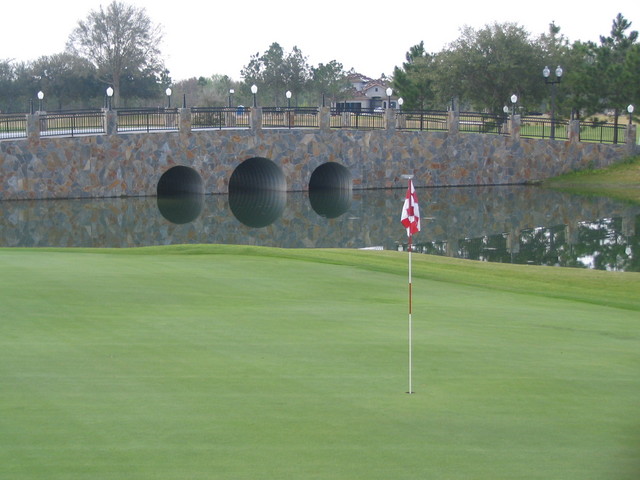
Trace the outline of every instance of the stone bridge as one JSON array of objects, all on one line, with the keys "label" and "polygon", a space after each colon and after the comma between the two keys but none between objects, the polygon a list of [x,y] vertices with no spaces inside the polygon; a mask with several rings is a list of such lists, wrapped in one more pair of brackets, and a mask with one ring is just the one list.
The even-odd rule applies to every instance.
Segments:
[{"label": "stone bridge", "polygon": [[67,137],[34,137],[0,141],[0,200],[71,198],[97,198],[188,193],[223,194],[235,189],[253,190],[302,191],[331,188],[350,189],[377,189],[403,186],[402,174],[414,174],[416,186],[459,186],[521,184],[533,182],[574,170],[605,167],[639,151],[636,142],[619,145],[521,138],[516,127],[509,136],[459,132],[454,129],[444,132],[409,131],[392,128],[366,131],[324,127],[314,129],[246,129],[165,131],[146,133],[113,133]]}]

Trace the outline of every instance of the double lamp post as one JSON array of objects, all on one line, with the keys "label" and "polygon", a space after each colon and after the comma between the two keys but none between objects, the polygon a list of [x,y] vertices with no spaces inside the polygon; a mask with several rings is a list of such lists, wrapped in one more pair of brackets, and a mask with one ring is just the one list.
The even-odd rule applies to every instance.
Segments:
[{"label": "double lamp post", "polygon": [[556,85],[557,84],[561,83],[563,73],[563,69],[559,66],[555,69],[555,80],[550,79],[551,72],[548,66],[545,66],[542,72],[546,84],[551,85],[551,129],[550,138],[555,140],[555,107]]}]

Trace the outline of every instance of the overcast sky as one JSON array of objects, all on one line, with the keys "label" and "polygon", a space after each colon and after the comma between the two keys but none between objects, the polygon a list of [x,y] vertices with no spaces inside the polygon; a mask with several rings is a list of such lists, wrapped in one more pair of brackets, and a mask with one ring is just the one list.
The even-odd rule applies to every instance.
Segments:
[{"label": "overcast sky", "polygon": [[[410,0],[391,2],[324,0],[313,2],[286,0],[247,0],[243,1],[189,0],[174,2],[155,0],[127,0],[123,3],[145,8],[152,22],[162,25],[164,38],[161,48],[166,65],[174,81],[194,77],[227,74],[235,80],[241,80],[240,71],[255,53],[264,53],[273,42],[278,42],[287,53],[296,45],[312,65],[337,60],[348,70],[353,68],[360,73],[372,77],[392,74],[394,66],[402,64],[409,48],[424,40],[427,52],[438,52],[447,44],[458,38],[462,27],[466,25],[479,29],[494,22],[515,22],[535,36],[547,32],[549,24],[554,21],[569,40],[598,41],[600,35],[609,35],[614,17],[620,12],[632,23],[632,30],[640,30],[640,2],[633,0],[594,2],[539,0],[533,2],[492,0],[470,0],[428,2],[424,0]],[[3,3],[0,30],[0,60],[31,61],[43,56],[62,52],[69,35],[79,20],[84,19],[90,11],[109,4],[110,0],[10,0]]]}]

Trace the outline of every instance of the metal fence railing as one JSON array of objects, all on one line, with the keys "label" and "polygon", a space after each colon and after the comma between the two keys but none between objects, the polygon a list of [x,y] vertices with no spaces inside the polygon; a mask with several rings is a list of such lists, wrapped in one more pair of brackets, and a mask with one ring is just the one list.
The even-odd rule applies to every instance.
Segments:
[{"label": "metal fence railing", "polygon": [[250,124],[249,115],[249,110],[243,107],[193,107],[191,110],[191,126],[192,130],[211,129],[238,128],[249,128]]},{"label": "metal fence railing", "polygon": [[461,112],[459,119],[459,131],[463,132],[476,133],[506,135],[510,134],[508,123],[508,116],[492,114],[468,112]]},{"label": "metal fence railing", "polygon": [[331,115],[332,119],[331,124],[331,128],[349,128],[363,130],[385,129],[385,111],[377,109],[362,109],[350,111],[343,111],[339,109],[331,109]]},{"label": "metal fence railing", "polygon": [[[180,127],[180,109],[160,108],[147,109],[85,110],[29,114],[0,114],[0,140],[26,138],[29,134],[29,128],[38,129],[41,137],[86,135],[106,133],[107,113],[116,114],[117,132],[179,131]],[[457,118],[457,128],[459,132],[505,135],[512,135],[510,116],[470,112],[462,112],[450,118],[450,111],[418,111],[396,110],[393,115],[382,109],[360,109],[349,111],[331,107],[327,120],[331,128],[367,130],[394,128],[387,123],[388,118],[395,123],[395,128],[401,131],[448,131],[456,125],[449,125],[451,119]],[[236,128],[241,129],[251,129],[251,108],[239,107],[191,107],[187,113],[191,130]],[[315,107],[262,107],[262,128],[320,128],[321,110]],[[520,121],[520,136],[524,138],[552,139],[566,141],[570,138],[570,122],[563,120],[553,120],[540,116],[521,116]],[[594,121],[579,123],[579,141],[585,142],[622,144],[628,142],[628,125]]]},{"label": "metal fence railing", "polygon": [[6,115],[0,115],[0,139],[27,138],[27,124],[26,115],[22,114],[10,114]]},{"label": "metal fence railing", "polygon": [[553,120],[540,117],[521,117],[521,129],[520,136],[526,138],[547,138],[559,140],[568,140],[569,136],[569,122],[567,121]]},{"label": "metal fence railing", "polygon": [[623,124],[618,124],[618,125],[600,122],[588,122],[580,124],[580,142],[609,143],[617,144],[626,142],[627,134],[627,126]]},{"label": "metal fence railing", "polygon": [[319,128],[319,120],[318,109],[314,107],[307,108],[305,107],[263,107],[262,125],[266,128]]},{"label": "metal fence railing", "polygon": [[177,109],[170,109],[158,108],[156,109],[136,109],[118,110],[118,131],[122,132],[143,131],[147,132],[161,130],[177,131],[179,127],[179,115]]},{"label": "metal fence railing", "polygon": [[412,111],[398,110],[396,114],[398,129],[405,130],[432,131],[448,131],[448,113],[445,111]]},{"label": "metal fence railing", "polygon": [[85,111],[53,113],[47,114],[39,118],[40,124],[40,136],[61,136],[68,135],[72,136],[105,133],[104,122],[104,114],[99,110]]}]

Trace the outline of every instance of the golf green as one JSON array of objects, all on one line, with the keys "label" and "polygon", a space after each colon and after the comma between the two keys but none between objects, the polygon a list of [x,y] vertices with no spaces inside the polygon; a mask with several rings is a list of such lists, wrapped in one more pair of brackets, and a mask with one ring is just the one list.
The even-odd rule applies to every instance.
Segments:
[{"label": "golf green", "polygon": [[408,395],[408,300],[407,253],[337,250],[295,250],[222,246],[179,246],[120,250],[0,249],[0,479],[426,479],[638,479],[640,468],[640,274],[489,264],[413,254],[413,395]]}]

